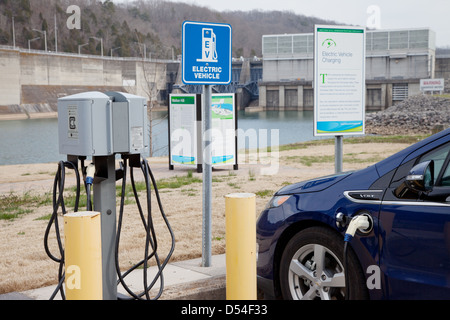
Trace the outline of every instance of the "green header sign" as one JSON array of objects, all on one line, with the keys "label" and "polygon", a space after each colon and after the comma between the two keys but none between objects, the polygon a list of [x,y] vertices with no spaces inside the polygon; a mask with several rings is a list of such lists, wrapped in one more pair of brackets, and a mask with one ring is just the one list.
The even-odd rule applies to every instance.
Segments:
[{"label": "green header sign", "polygon": [[317,28],[317,32],[325,32],[342,33],[364,33],[364,30],[360,29],[350,29],[332,28]]},{"label": "green header sign", "polygon": [[195,106],[195,97],[193,96],[172,96],[171,99],[171,103],[174,104],[194,104]]}]

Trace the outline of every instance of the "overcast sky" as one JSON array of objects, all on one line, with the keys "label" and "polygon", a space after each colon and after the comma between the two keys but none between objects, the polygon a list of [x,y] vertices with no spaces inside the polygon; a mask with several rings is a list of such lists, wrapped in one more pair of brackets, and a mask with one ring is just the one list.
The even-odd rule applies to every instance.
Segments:
[{"label": "overcast sky", "polygon": [[[430,27],[436,34],[436,46],[450,46],[450,0],[331,0],[167,0],[174,2],[183,2],[207,7],[219,11],[236,10],[247,11],[255,9],[264,10],[286,10],[309,16],[333,20],[341,23],[365,26],[369,23],[375,24],[383,29],[414,28]],[[112,0],[117,3],[133,2],[133,0]]]}]

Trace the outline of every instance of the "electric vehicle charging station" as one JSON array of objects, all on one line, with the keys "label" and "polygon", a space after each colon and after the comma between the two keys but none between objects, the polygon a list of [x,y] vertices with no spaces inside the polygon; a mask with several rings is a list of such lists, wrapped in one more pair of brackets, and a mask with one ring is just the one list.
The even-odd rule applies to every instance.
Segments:
[{"label": "electric vehicle charging station", "polygon": [[[53,201],[54,210],[45,234],[45,249],[52,260],[60,263],[59,276],[59,284],[52,297],[60,290],[64,299],[62,287],[64,279],[63,267],[64,261],[64,252],[59,236],[57,217],[57,210],[60,206],[65,215],[64,194],[64,168],[74,169],[77,179],[77,199],[74,210],[78,212],[78,200],[80,193],[80,175],[78,171],[78,161],[81,161],[82,174],[87,195],[87,211],[97,211],[101,216],[102,300],[118,300],[117,286],[119,281],[134,299],[140,299],[144,296],[150,300],[149,290],[156,281],[156,277],[162,277],[162,271],[174,250],[174,237],[164,213],[152,172],[145,158],[149,151],[147,109],[146,98],[120,92],[86,92],[58,99],[58,120],[59,150],[61,154],[67,155],[67,161],[61,161],[55,179]],[[125,188],[128,162],[133,189],[134,185],[133,168],[141,168],[144,175],[147,187],[148,221],[142,220],[147,233],[147,239],[144,260],[131,269],[143,264],[146,272],[148,259],[156,257],[160,269],[151,286],[147,285],[146,273],[144,278],[144,292],[136,295],[127,287],[123,279],[129,272],[122,276],[118,264],[118,249],[120,237],[121,217],[124,205],[123,196]],[[156,252],[156,237],[152,226],[150,201],[151,197],[150,183],[153,184],[161,213],[172,236],[172,250],[161,265]],[[48,235],[52,224],[55,224],[59,249],[61,258],[57,258],[48,248]],[[117,231],[116,206],[116,181],[122,179],[122,196]],[[120,164],[120,168],[116,170],[116,157],[119,153],[123,161]],[[143,215],[137,193],[134,192],[141,216]],[[88,157],[92,157],[92,163],[85,167],[84,162]],[[91,203],[91,186],[93,190],[93,209]],[[154,251],[149,250],[150,245]]]}]

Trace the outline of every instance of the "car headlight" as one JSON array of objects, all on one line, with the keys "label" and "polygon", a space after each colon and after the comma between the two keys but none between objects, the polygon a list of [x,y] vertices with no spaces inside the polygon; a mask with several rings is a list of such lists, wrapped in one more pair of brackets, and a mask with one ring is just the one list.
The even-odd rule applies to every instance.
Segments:
[{"label": "car headlight", "polygon": [[269,202],[266,207],[266,209],[279,207],[280,206],[290,198],[290,195],[282,195],[280,196],[274,196]]}]

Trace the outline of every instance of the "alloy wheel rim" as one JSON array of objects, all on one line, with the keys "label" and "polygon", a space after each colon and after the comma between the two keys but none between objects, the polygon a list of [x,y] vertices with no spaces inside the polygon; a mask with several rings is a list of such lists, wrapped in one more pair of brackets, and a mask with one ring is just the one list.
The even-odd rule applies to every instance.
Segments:
[{"label": "alloy wheel rim", "polygon": [[288,275],[288,282],[291,295],[294,300],[308,300],[319,299],[326,300],[345,299],[345,278],[344,269],[340,261],[333,252],[326,247],[319,244],[308,244],[296,251],[291,260]]}]

